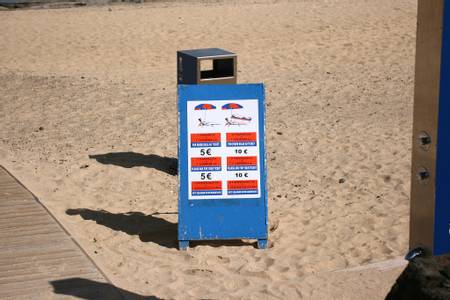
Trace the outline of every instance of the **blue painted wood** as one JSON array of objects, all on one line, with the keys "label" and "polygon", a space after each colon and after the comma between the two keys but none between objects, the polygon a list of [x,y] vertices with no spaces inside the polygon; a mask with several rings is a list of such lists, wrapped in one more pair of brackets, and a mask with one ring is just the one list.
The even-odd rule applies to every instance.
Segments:
[{"label": "blue painted wood", "polygon": [[[265,117],[264,84],[244,84],[234,85],[229,84],[225,85],[178,85],[179,137],[178,153],[179,163],[178,169],[179,179],[179,194],[178,237],[179,241],[200,240],[235,239],[256,239],[267,240],[268,236],[267,223],[266,161],[265,150]],[[238,198],[228,199],[188,200],[188,142],[186,102],[206,100],[226,100],[231,99],[235,100],[258,99],[259,113],[259,130],[261,186],[261,198],[245,199]]]},{"label": "blue painted wood", "polygon": [[439,114],[436,171],[436,192],[434,238],[434,249],[433,254],[438,255],[450,253],[450,1],[445,1],[442,46],[440,89]]},{"label": "blue painted wood", "polygon": [[180,240],[179,243],[179,250],[185,251],[186,250],[189,248],[189,241],[185,240]]},{"label": "blue painted wood", "polygon": [[268,243],[267,239],[258,239],[257,243],[258,245],[258,249],[267,249],[268,247]]}]

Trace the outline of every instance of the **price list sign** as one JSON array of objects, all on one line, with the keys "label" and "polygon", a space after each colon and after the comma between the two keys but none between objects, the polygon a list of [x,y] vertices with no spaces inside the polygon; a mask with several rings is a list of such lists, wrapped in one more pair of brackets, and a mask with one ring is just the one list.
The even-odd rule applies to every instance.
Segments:
[{"label": "price list sign", "polygon": [[179,85],[179,114],[179,211],[180,240],[188,240],[222,238],[263,238],[267,238],[267,211],[264,126],[264,88],[262,84],[251,84],[247,85]]},{"label": "price list sign", "polygon": [[260,146],[258,142],[259,131],[258,104],[258,99],[250,99],[240,100],[236,99],[222,100],[211,100],[205,99],[201,101],[191,101],[187,102],[188,160],[188,175],[189,199],[193,200],[212,199],[224,199],[235,198],[238,194],[243,198],[260,198],[260,184],[261,180],[259,158]]}]

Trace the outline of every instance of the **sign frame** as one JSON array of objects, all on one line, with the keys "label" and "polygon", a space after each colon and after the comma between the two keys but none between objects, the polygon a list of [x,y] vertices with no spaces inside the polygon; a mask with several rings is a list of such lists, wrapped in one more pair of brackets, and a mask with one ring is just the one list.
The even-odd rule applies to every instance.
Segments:
[{"label": "sign frame", "polygon": [[[184,251],[189,245],[189,241],[196,240],[256,239],[258,239],[258,248],[267,248],[268,226],[267,174],[265,144],[265,93],[263,84],[229,84],[225,85],[178,85],[178,172],[179,176],[178,217],[178,232],[179,248]],[[207,101],[226,101],[224,100],[234,101],[257,100],[258,106],[258,127],[259,135],[257,141],[259,148],[260,193],[258,198],[245,198],[189,200],[188,159],[188,151],[189,143],[187,102],[194,101],[199,103]]]},{"label": "sign frame", "polygon": [[418,16],[415,83],[412,159],[410,222],[410,251],[408,257],[418,253],[437,255],[450,253],[450,122],[450,0],[418,0]]}]

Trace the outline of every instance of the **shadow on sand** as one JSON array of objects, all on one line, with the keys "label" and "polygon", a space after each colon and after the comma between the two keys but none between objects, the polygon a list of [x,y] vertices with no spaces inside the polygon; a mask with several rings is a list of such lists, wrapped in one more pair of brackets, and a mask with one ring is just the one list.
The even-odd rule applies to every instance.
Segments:
[{"label": "shadow on sand", "polygon": [[[142,242],[152,242],[164,247],[171,248],[178,248],[177,224],[165,220],[154,216],[164,214],[162,213],[147,215],[140,212],[113,213],[103,210],[94,210],[83,208],[76,209],[70,209],[66,210],[66,214],[72,216],[79,215],[85,220],[91,220],[96,222],[97,224],[102,225],[114,230],[124,232],[130,235],[138,235]],[[227,246],[251,246],[256,247],[256,243],[239,240],[209,240],[205,241],[192,241],[189,247],[204,246],[216,247]],[[175,213],[163,213],[166,214],[177,214]]]},{"label": "shadow on sand", "polygon": [[91,220],[96,222],[97,224],[102,225],[117,231],[121,231],[131,235],[138,235],[142,242],[152,242],[168,248],[177,248],[177,224],[169,222],[161,218],[156,217],[153,215],[146,215],[140,212],[117,213],[117,214],[102,210],[97,211],[83,208],[78,209],[70,209],[66,210],[66,215],[80,215],[85,220]]},{"label": "shadow on sand", "polygon": [[153,296],[144,296],[121,289],[109,283],[99,282],[87,279],[77,277],[60,280],[50,281],[53,288],[53,292],[56,294],[71,296],[83,299],[91,300],[96,299],[126,299],[128,300],[161,299]]},{"label": "shadow on sand", "polygon": [[156,169],[166,173],[170,175],[177,175],[177,168],[178,160],[175,158],[167,157],[163,157],[154,154],[146,155],[140,153],[130,152],[118,152],[114,153],[110,153],[94,155],[89,155],[89,159],[94,159],[103,164],[110,164],[126,168],[139,167],[139,166]]}]

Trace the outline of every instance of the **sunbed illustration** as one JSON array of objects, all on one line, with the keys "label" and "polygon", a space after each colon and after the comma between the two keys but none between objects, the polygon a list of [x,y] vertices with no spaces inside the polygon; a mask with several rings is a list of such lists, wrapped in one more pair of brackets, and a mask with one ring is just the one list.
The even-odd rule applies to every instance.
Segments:
[{"label": "sunbed illustration", "polygon": [[215,123],[204,121],[200,118],[198,119],[199,123],[198,125],[199,127],[208,126],[216,126],[221,124],[219,123]]},{"label": "sunbed illustration", "polygon": [[241,121],[251,122],[252,120],[252,118],[251,117],[247,117],[238,115],[232,114],[231,119],[233,119]]},{"label": "sunbed illustration", "polygon": [[243,126],[248,125],[248,122],[244,122],[240,121],[230,120],[229,118],[225,118],[225,126]]}]

